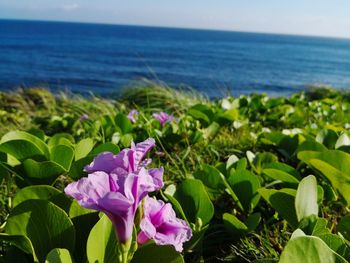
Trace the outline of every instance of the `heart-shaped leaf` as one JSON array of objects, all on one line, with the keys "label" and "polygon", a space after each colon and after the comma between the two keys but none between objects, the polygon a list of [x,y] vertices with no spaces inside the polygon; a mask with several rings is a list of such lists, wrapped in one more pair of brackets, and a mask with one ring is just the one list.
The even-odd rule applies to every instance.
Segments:
[{"label": "heart-shaped leaf", "polygon": [[75,160],[79,160],[87,156],[92,150],[94,145],[94,141],[90,138],[85,138],[77,143],[75,147]]},{"label": "heart-shaped leaf", "polygon": [[39,262],[44,262],[47,254],[54,248],[65,248],[71,251],[74,251],[75,239],[75,230],[72,222],[67,215],[61,208],[46,200],[26,200],[15,207],[11,212],[8,218],[5,230],[8,235],[17,235],[27,237],[31,242]]},{"label": "heart-shaped leaf", "polygon": [[168,263],[184,263],[183,257],[180,253],[176,252],[174,248],[170,246],[158,246],[154,243],[150,243],[143,246],[138,249],[134,255],[133,260],[132,258],[131,263],[142,263],[146,262],[159,263],[167,262]]},{"label": "heart-shaped leaf", "polygon": [[47,256],[45,263],[73,263],[73,261],[69,251],[66,249],[62,249],[56,248],[52,250],[51,250]]},{"label": "heart-shaped leaf", "polygon": [[34,199],[48,200],[60,207],[64,210],[67,211],[71,204],[71,200],[62,193],[62,192],[55,188],[51,186],[45,185],[36,185],[34,186],[29,186],[22,189],[17,192],[13,200],[13,207],[15,207],[21,203],[27,200]]},{"label": "heart-shaped leaf", "polygon": [[260,188],[258,191],[265,200],[279,213],[281,217],[285,219],[291,226],[296,227],[298,226],[298,222],[294,205],[295,203],[296,190],[287,188],[279,190],[272,189]]},{"label": "heart-shaped leaf", "polygon": [[251,211],[257,204],[259,202],[260,196],[257,191],[260,187],[260,183],[258,177],[249,171],[247,170],[236,170],[238,171],[231,170],[230,176],[228,179],[229,184],[232,188],[233,192],[235,193],[243,207],[245,211]]},{"label": "heart-shaped leaf", "polygon": [[179,202],[188,220],[193,223],[196,223],[199,217],[202,221],[203,225],[208,224],[214,214],[214,207],[205,189],[203,184],[200,180],[186,179],[179,185],[178,185],[174,196]]},{"label": "heart-shaped leaf", "polygon": [[275,180],[279,180],[288,184],[295,185],[299,184],[299,180],[293,176],[283,171],[276,169],[272,169],[268,168],[270,169],[264,169],[263,172],[266,175],[271,178]]},{"label": "heart-shaped leaf", "polygon": [[298,158],[325,176],[329,180],[332,185],[343,197],[348,204],[350,204],[350,166],[348,165],[350,162],[350,154],[341,151],[335,150],[328,150],[323,152],[307,151],[301,152],[298,154]]},{"label": "heart-shaped leaf", "polygon": [[350,241],[350,215],[347,215],[340,220],[337,225],[337,231],[341,233],[344,237],[345,238],[349,241]]},{"label": "heart-shaped leaf", "polygon": [[119,262],[118,255],[117,245],[118,243],[113,225],[111,221],[109,220],[107,216],[103,215],[97,223],[92,229],[89,235],[87,242],[87,249],[86,247],[88,261],[91,262],[108,263],[112,263]]},{"label": "heart-shaped leaf", "polygon": [[317,237],[309,236],[299,236],[290,240],[287,244],[283,251],[279,262],[282,263],[308,262],[313,263],[346,263],[347,261],[335,252],[330,249],[324,241]]},{"label": "heart-shaped leaf", "polygon": [[119,127],[123,135],[124,134],[131,133],[133,128],[133,127],[130,121],[127,117],[127,116],[121,113],[118,113],[115,118],[115,122],[118,127]]},{"label": "heart-shaped leaf", "polygon": [[65,145],[57,145],[53,147],[52,148],[50,152],[50,160],[55,163],[59,165],[67,172],[70,170],[71,165],[74,158],[74,152],[73,148],[70,147]]},{"label": "heart-shaped leaf", "polygon": [[0,151],[7,153],[11,155],[20,161],[29,158],[40,155],[49,158],[49,150],[47,146],[44,141],[33,135],[25,132],[19,131],[13,131],[6,134],[1,138],[0,145]]}]

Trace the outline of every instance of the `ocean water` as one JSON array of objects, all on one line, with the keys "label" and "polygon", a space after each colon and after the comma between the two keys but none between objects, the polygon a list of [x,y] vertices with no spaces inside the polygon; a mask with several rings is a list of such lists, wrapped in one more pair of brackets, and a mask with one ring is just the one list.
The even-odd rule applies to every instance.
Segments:
[{"label": "ocean water", "polygon": [[7,90],[20,86],[27,87],[39,85],[48,87],[52,90],[66,89],[83,94],[91,91],[98,94],[106,96],[112,93],[117,93],[122,89],[133,85],[143,78],[163,81],[173,87],[190,86],[212,97],[220,96],[229,92],[235,95],[243,93],[264,92],[274,95],[286,95],[312,85],[324,84],[339,88],[350,89],[350,40],[342,39],[220,31],[177,29],[134,26],[49,22],[0,20],[0,89]]}]

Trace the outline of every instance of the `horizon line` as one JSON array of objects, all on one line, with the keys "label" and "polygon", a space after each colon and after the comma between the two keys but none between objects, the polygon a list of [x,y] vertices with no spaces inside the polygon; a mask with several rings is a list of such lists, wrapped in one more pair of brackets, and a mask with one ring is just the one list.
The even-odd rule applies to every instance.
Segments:
[{"label": "horizon line", "polygon": [[350,40],[350,37],[334,36],[326,35],[300,34],[294,33],[276,32],[262,31],[246,30],[230,29],[208,28],[191,27],[171,26],[167,26],[148,24],[136,24],[122,23],[106,22],[88,21],[54,20],[35,19],[25,18],[1,18],[0,16],[0,20],[15,21],[41,22],[58,23],[84,24],[100,25],[113,26],[119,26],[142,27],[154,28],[175,29],[187,30],[210,31],[225,32],[238,33],[259,34],[272,35],[291,36],[298,37],[321,38],[335,39],[342,40]]}]

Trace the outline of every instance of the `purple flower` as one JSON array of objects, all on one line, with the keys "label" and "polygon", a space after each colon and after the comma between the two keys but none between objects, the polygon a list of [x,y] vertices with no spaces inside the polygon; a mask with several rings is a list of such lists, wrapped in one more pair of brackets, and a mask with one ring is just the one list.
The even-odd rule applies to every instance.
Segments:
[{"label": "purple flower", "polygon": [[135,110],[131,110],[127,116],[129,120],[133,123],[136,123],[137,119],[139,114],[137,110],[133,109]]},{"label": "purple flower", "polygon": [[135,214],[138,207],[143,198],[149,193],[154,191],[159,190],[163,187],[163,168],[158,168],[146,170],[145,166],[151,162],[142,160],[147,153],[154,145],[154,139],[149,139],[144,142],[131,146],[131,149],[125,149],[117,155],[106,152],[98,155],[90,165],[85,168],[85,171],[91,172],[88,176],[68,185],[65,189],[66,194],[76,199],[81,206],[86,208],[104,212],[111,220],[115,228],[119,241],[124,243],[130,239],[132,234]]},{"label": "purple flower", "polygon": [[141,221],[140,225],[141,231],[138,236],[138,243],[143,244],[147,242],[148,240],[153,239],[157,245],[173,245],[178,252],[181,252],[183,249],[183,243],[189,240],[192,236],[192,232],[190,228],[184,220],[177,218],[175,213],[170,203],[166,203],[166,204],[162,201],[151,198],[147,198],[144,204],[144,217]]},{"label": "purple flower", "polygon": [[170,122],[172,121],[174,117],[173,116],[168,114],[164,112],[160,112],[158,113],[154,113],[152,116],[159,121],[162,126],[166,125],[165,124],[165,123]]},{"label": "purple flower", "polygon": [[89,115],[85,114],[82,114],[79,119],[81,122],[87,121],[89,119]]},{"label": "purple flower", "polygon": [[92,163],[84,168],[85,172],[91,173],[97,171],[103,171],[107,173],[122,173],[135,172],[141,168],[146,166],[151,163],[150,159],[143,160],[146,154],[155,146],[155,142],[153,138],[150,138],[145,141],[137,144],[131,143],[131,149],[126,149],[122,150],[119,154],[115,155],[109,152],[104,152],[95,157]]}]

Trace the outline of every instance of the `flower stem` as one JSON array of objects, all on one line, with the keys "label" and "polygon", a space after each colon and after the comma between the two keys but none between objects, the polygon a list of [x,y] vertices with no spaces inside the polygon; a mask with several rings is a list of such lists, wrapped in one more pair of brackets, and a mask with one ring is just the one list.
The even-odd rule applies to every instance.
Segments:
[{"label": "flower stem", "polygon": [[123,252],[122,253],[121,263],[128,263],[128,251],[125,251]]},{"label": "flower stem", "polygon": [[124,243],[120,243],[119,246],[119,254],[120,252],[119,259],[120,263],[128,263],[129,261],[129,251],[131,246],[132,240],[130,239]]}]

